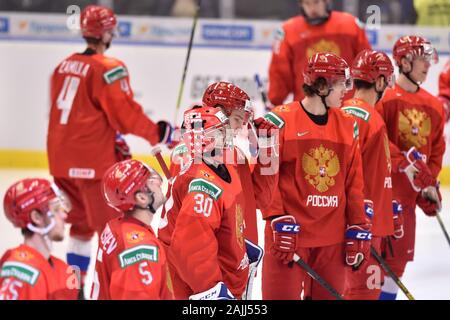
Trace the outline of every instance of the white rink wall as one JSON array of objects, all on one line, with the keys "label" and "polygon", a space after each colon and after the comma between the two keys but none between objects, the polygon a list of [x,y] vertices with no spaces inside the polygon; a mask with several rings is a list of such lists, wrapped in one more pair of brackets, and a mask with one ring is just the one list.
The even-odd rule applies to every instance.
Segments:
[{"label": "white rink wall", "polygon": [[[45,151],[49,104],[49,78],[57,64],[72,53],[84,51],[84,44],[76,33],[70,31],[65,27],[66,15],[0,13],[0,150],[9,149]],[[132,87],[137,100],[152,119],[156,121],[162,119],[173,121],[175,114],[175,108],[185,57],[191,23],[191,19],[119,17],[119,37],[107,54],[125,62],[130,71]],[[257,72],[266,83],[271,53],[270,48],[273,30],[281,24],[276,21],[217,20],[201,19],[197,29],[180,110],[200,101],[204,88],[212,81],[223,79],[237,83],[249,92],[262,113],[262,107],[253,78]],[[406,34],[424,35],[434,43],[440,52],[440,62],[433,66],[424,87],[435,95],[438,89],[438,76],[450,54],[450,28],[420,28],[409,26],[381,26],[381,30],[367,30],[368,36],[374,48],[388,51],[399,36]],[[126,136],[134,154],[148,154],[149,148],[147,143],[138,137]],[[446,153],[445,164],[450,165],[450,154]]]}]

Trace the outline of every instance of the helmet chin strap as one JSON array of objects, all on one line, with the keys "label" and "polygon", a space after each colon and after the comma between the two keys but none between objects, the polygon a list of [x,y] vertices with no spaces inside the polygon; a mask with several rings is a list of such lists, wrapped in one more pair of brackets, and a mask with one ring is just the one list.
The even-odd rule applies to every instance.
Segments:
[{"label": "helmet chin strap", "polygon": [[148,210],[153,214],[157,213],[153,206],[155,201],[154,194],[153,192],[145,192],[151,200],[150,201],[148,205],[144,207],[137,205],[134,206],[142,210]]},{"label": "helmet chin strap", "polygon": [[325,95],[321,95],[319,92],[319,90],[315,89],[314,90],[316,94],[320,97],[323,104],[327,111],[329,108],[329,107],[326,102],[326,99],[329,95],[333,89],[332,88],[330,89],[329,87],[327,94]]},{"label": "helmet chin strap", "polygon": [[56,220],[54,219],[53,214],[49,211],[48,210],[47,215],[51,219],[49,224],[45,227],[43,228],[39,228],[30,223],[27,224],[27,229],[28,229],[33,232],[45,236],[53,229],[56,224]]}]

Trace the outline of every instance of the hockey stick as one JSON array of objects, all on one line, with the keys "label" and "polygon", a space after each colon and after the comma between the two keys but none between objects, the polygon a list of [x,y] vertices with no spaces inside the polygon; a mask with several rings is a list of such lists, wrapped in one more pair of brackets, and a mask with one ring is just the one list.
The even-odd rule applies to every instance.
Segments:
[{"label": "hockey stick", "polygon": [[181,102],[187,71],[188,66],[194,37],[198,19],[201,5],[201,0],[198,0],[196,9],[191,30],[190,38],[188,46],[188,49],[185,61],[184,68],[180,85],[178,95],[175,113],[174,119],[174,123],[176,126],[177,122],[177,118]]},{"label": "hockey stick", "polygon": [[296,254],[295,253],[293,258],[296,263],[314,280],[316,281],[326,290],[334,297],[338,300],[344,300],[344,298],[327,282],[320,276],[303,260]]},{"label": "hockey stick", "polygon": [[450,246],[450,238],[445,226],[441,217],[439,214],[439,213],[436,212],[436,217],[442,230],[447,241]]},{"label": "hockey stick", "polygon": [[259,94],[260,93],[262,101],[263,101],[264,105],[266,111],[270,111],[271,109],[268,104],[268,101],[267,96],[263,88],[262,82],[258,74],[254,74],[254,79],[256,83]]},{"label": "hockey stick", "polygon": [[401,281],[384,260],[377,252],[373,246],[372,245],[370,249],[372,255],[382,267],[385,271],[394,281],[397,285],[403,292],[409,300],[415,300],[413,296],[412,295]]},{"label": "hockey stick", "polygon": [[168,167],[161,154],[161,150],[160,147],[156,147],[151,150],[151,154],[156,158],[165,176],[168,180],[171,180],[172,178],[170,171]]}]

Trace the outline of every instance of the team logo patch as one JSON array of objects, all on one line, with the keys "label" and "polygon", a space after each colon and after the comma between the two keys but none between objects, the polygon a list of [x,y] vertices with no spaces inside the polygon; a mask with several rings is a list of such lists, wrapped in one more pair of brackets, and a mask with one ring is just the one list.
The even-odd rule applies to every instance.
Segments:
[{"label": "team logo patch", "polygon": [[427,144],[427,138],[431,132],[431,120],[427,113],[418,110],[414,108],[410,109],[405,109],[399,113],[399,118],[398,123],[400,135],[400,139],[406,149],[413,147],[419,148]]},{"label": "team logo patch", "polygon": [[335,185],[335,181],[334,177],[340,172],[340,164],[338,156],[333,150],[327,149],[322,145],[319,147],[310,149],[309,152],[303,154],[302,161],[302,166],[305,173],[305,179],[320,192],[326,192],[331,187]]},{"label": "team logo patch", "polygon": [[191,181],[189,185],[188,192],[201,192],[206,194],[210,196],[215,200],[217,200],[221,195],[223,191],[223,190],[211,182],[201,178],[199,178]]},{"label": "team logo patch", "polygon": [[174,149],[173,154],[174,155],[182,155],[188,152],[187,146],[184,143],[179,145]]},{"label": "team logo patch", "polygon": [[16,260],[23,261],[27,261],[32,260],[35,256],[31,253],[27,251],[14,251],[13,255],[13,259]]},{"label": "team logo patch", "polygon": [[128,243],[132,243],[133,244],[143,241],[145,236],[145,233],[141,231],[134,231],[126,233],[126,239]]},{"label": "team logo patch", "polygon": [[20,262],[14,262],[6,261],[2,266],[0,273],[0,278],[13,277],[17,279],[27,283],[34,286],[40,274],[40,272],[35,268]]},{"label": "team logo patch", "polygon": [[369,112],[361,108],[354,106],[348,106],[350,107],[346,107],[342,108],[346,113],[362,119],[367,122],[369,119],[371,115]]},{"label": "team logo patch", "polygon": [[308,47],[306,51],[307,58],[311,58],[314,54],[322,52],[327,52],[332,53],[338,56],[341,56],[341,52],[339,47],[335,42],[326,40],[325,39],[321,39],[321,40]]},{"label": "team logo patch", "polygon": [[122,66],[118,66],[118,67],[112,69],[106,72],[105,72],[103,76],[106,82],[106,83],[110,84],[116,81],[117,80],[124,78],[128,76],[128,73],[126,68]]},{"label": "team logo patch", "polygon": [[264,118],[269,121],[275,125],[280,129],[284,127],[285,123],[283,119],[276,114],[272,112],[270,112],[266,114],[265,113]]},{"label": "team logo patch", "polygon": [[158,262],[158,249],[156,246],[148,245],[140,245],[126,250],[119,254],[118,258],[119,258],[121,268],[125,268],[141,261],[145,261]]}]

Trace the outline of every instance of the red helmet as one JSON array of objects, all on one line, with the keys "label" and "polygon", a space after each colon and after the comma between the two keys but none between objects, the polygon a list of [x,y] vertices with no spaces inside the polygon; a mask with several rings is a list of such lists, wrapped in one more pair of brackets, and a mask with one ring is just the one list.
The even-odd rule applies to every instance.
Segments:
[{"label": "red helmet", "polygon": [[183,133],[182,138],[192,158],[203,155],[203,153],[210,152],[216,147],[224,147],[226,143],[227,132],[225,132],[229,124],[228,117],[219,109],[211,107],[202,107],[188,110],[184,112],[184,122],[185,130]]},{"label": "red helmet", "polygon": [[352,84],[349,67],[346,61],[338,56],[334,54],[330,53],[316,53],[310,58],[304,71],[304,83],[308,85],[313,85],[316,80],[320,78],[324,78],[327,82],[329,86],[332,86],[335,81],[343,81],[347,89],[349,90],[352,88]]},{"label": "red helmet", "polygon": [[218,105],[224,106],[225,112],[229,117],[233,110],[244,110],[247,116],[245,121],[247,121],[252,112],[250,98],[247,93],[234,84],[223,81],[219,81],[221,82],[216,82],[208,86],[204,93],[202,100],[203,106],[208,107],[215,107]]},{"label": "red helmet", "polygon": [[52,200],[60,196],[60,190],[46,179],[32,178],[18,181],[9,187],[4,197],[4,211],[8,220],[12,222],[15,227],[21,228],[25,228],[32,222],[30,214],[33,210],[37,210],[43,213],[47,213],[49,209],[48,203]]},{"label": "red helmet", "polygon": [[153,177],[162,180],[160,175],[156,171],[139,161],[131,159],[119,162],[112,166],[105,172],[102,183],[104,197],[108,205],[120,211],[127,211],[132,209],[135,205],[135,194],[140,191],[147,191],[147,180]]},{"label": "red helmet", "polygon": [[425,57],[429,61],[433,63],[438,63],[438,56],[436,51],[429,41],[422,37],[418,36],[404,36],[399,39],[396,42],[393,49],[393,57],[398,67],[401,65],[401,59],[404,57],[411,61],[416,57]]},{"label": "red helmet", "polygon": [[112,30],[116,27],[117,22],[116,17],[114,13],[111,9],[105,7],[94,5],[89,5],[83,9],[81,14],[80,21],[81,29],[83,37],[87,37],[91,38],[100,39],[105,31]]},{"label": "red helmet", "polygon": [[385,53],[377,51],[367,49],[360,52],[355,58],[351,69],[351,73],[353,80],[357,80],[356,79],[365,81],[369,83],[375,83],[376,79],[381,76],[384,76],[389,87],[392,87],[394,83],[394,69],[392,63],[390,59]]}]

